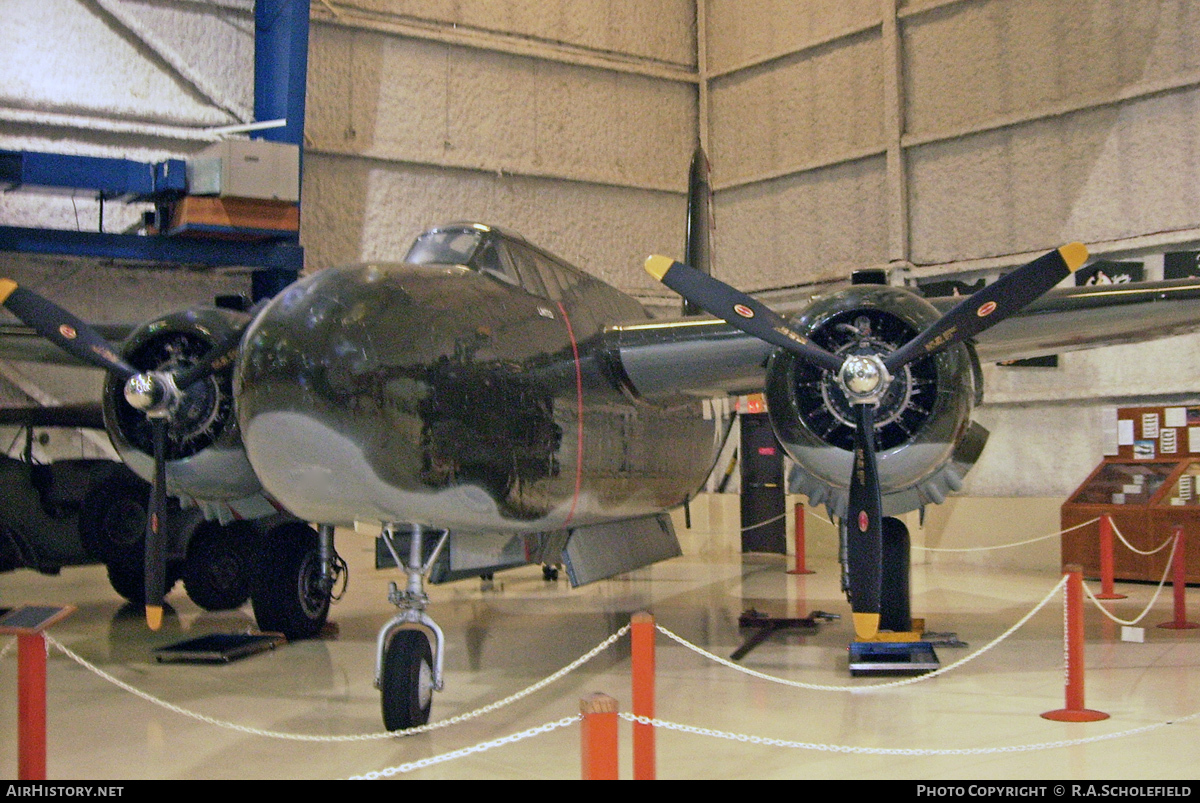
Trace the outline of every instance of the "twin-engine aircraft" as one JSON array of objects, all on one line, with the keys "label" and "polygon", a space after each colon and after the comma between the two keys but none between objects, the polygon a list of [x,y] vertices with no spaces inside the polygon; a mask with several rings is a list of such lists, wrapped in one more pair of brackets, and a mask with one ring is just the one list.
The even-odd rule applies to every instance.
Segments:
[{"label": "twin-engine aircraft", "polygon": [[106,429],[123,460],[153,484],[146,536],[146,612],[151,628],[159,625],[170,566],[184,547],[165,524],[168,494],[219,519],[284,511],[317,527],[277,527],[261,550],[252,598],[259,625],[295,638],[316,636],[325,622],[341,564],[334,547],[335,527],[374,523],[408,582],[388,595],[399,611],[379,633],[376,677],[387,729],[411,728],[428,722],[433,691],[443,686],[444,637],[428,612],[424,583],[476,576],[523,564],[565,565],[575,586],[680,554],[667,509],[684,504],[701,487],[730,428],[728,395],[766,390],[773,427],[795,466],[790,486],[840,518],[847,590],[859,639],[874,636],[891,603],[881,591],[907,561],[886,561],[885,518],[935,503],[959,488],[988,436],[970,417],[982,391],[978,358],[998,360],[1163,336],[1200,328],[1200,285],[1186,280],[1134,287],[1050,289],[1087,259],[1081,244],[1057,248],[944,311],[905,288],[859,283],[817,299],[788,319],[686,263],[707,264],[707,192],[700,160],[693,170],[689,241],[684,263],[653,256],[646,269],[711,315],[653,321],[635,300],[509,232],[478,224],[450,224],[420,235],[401,264],[370,263],[321,270],[246,313],[200,307],[148,321],[117,347],[89,325],[28,289],[0,280],[0,301],[21,321],[80,361],[108,371],[103,400]]}]

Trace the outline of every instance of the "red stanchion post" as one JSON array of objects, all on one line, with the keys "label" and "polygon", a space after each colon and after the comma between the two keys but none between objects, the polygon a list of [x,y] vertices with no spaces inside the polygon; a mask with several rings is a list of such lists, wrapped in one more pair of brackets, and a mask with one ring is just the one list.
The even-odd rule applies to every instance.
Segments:
[{"label": "red stanchion post", "polygon": [[18,780],[45,780],[47,758],[46,643],[43,635],[39,632],[18,635],[18,722],[19,735],[18,756]]},{"label": "red stanchion post", "polygon": [[[655,718],[655,650],[656,632],[654,616],[646,612],[638,612],[631,617],[632,683],[632,695],[633,713],[636,717]],[[656,745],[655,726],[634,721],[633,726],[633,772],[635,780],[656,780]]]},{"label": "red stanchion post", "polygon": [[583,718],[581,736],[582,780],[618,780],[618,706],[615,698],[599,693],[595,693],[581,699],[580,707]]},{"label": "red stanchion post", "polygon": [[806,558],[805,527],[806,511],[803,503],[796,503],[794,507],[794,534],[795,568],[786,573],[794,575],[803,575],[816,573],[811,570],[807,570],[805,563]]},{"label": "red stanchion post", "polygon": [[1200,624],[1189,622],[1186,617],[1186,567],[1185,544],[1182,525],[1175,525],[1174,530],[1175,545],[1172,566],[1172,582],[1174,603],[1173,607],[1174,619],[1170,622],[1159,624],[1158,627],[1164,629],[1196,629]]},{"label": "red stanchion post", "polygon": [[1066,596],[1064,610],[1065,693],[1067,707],[1040,714],[1043,718],[1063,722],[1082,722],[1099,721],[1109,718],[1110,714],[1086,708],[1084,702],[1084,645],[1083,590],[1082,567],[1078,565],[1069,565],[1063,568],[1067,575]]},{"label": "red stanchion post", "polygon": [[45,780],[47,759],[47,670],[45,630],[75,611],[74,606],[20,606],[0,616],[0,635],[15,635],[18,641],[18,780]]},{"label": "red stanchion post", "polygon": [[1095,596],[1101,600],[1108,600],[1125,599],[1127,595],[1115,593],[1114,587],[1113,522],[1107,513],[1100,516],[1099,527],[1099,537],[1101,580],[1101,593]]}]

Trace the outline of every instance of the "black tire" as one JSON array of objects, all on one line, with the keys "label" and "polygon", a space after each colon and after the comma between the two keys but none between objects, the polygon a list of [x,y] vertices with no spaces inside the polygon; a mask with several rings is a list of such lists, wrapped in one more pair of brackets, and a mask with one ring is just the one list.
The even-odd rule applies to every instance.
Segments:
[{"label": "black tire", "polygon": [[145,518],[151,487],[122,464],[113,462],[112,469],[93,481],[81,505],[78,526],[81,541],[86,550],[98,560],[110,566],[110,576],[112,565],[131,566],[144,560]]},{"label": "black tire", "polygon": [[[145,606],[145,571],[144,564],[133,561],[117,561],[106,565],[109,582],[114,590],[122,597],[134,605]],[[179,567],[175,564],[168,564],[163,593],[164,598],[173,589],[179,578]]]},{"label": "black tire", "polygon": [[240,522],[222,526],[215,522],[204,522],[197,527],[188,545],[187,555],[183,567],[183,580],[189,598],[203,609],[210,611],[232,610],[240,607],[250,598],[254,566],[253,560],[255,531],[251,524]]},{"label": "black tire", "polygon": [[394,634],[386,649],[381,680],[381,699],[384,724],[388,731],[414,728],[425,724],[429,721],[433,689],[432,654],[428,639],[423,632],[416,630],[400,630]]},{"label": "black tire", "polygon": [[263,631],[281,633],[289,640],[307,639],[319,635],[327,619],[330,603],[330,593],[320,588],[320,563],[317,532],[301,522],[289,522],[273,528],[266,536],[259,560],[260,564],[252,582],[251,598],[258,628]]},{"label": "black tire", "polygon": [[910,540],[907,528],[902,521],[893,517],[885,517],[882,522],[882,567],[880,603],[881,620],[879,629],[897,632],[908,632],[912,630],[910,589]]}]

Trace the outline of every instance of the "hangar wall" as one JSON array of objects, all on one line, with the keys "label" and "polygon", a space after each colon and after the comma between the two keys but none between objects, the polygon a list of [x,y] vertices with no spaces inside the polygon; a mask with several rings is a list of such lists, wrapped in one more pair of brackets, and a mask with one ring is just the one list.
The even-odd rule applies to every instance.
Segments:
[{"label": "hangar wall", "polygon": [[472,218],[513,229],[623,289],[639,293],[658,290],[639,265],[651,250],[682,250],[687,162],[696,136],[696,86],[692,4],[689,0],[613,3],[597,0],[566,0],[534,4],[500,0],[469,2],[356,2],[314,3],[310,58],[305,191],[309,200],[302,225],[311,269],[360,258],[399,258],[414,236],[433,224]]},{"label": "hangar wall", "polygon": [[[1082,239],[1103,255],[1124,256],[1200,245],[1197,104],[1200,68],[1191,44],[1200,32],[1200,11],[1185,0],[765,0],[522,1],[518,0],[336,0],[313,3],[302,237],[311,270],[351,260],[396,258],[420,229],[450,219],[477,218],[512,228],[648,301],[668,298],[638,267],[646,252],[681,252],[687,157],[697,134],[707,141],[717,193],[717,273],[751,291],[841,278],[853,267],[889,265],[911,278],[966,271],[993,273],[1065,239]],[[0,40],[0,147],[157,159],[196,152],[208,142],[200,129],[249,119],[251,105],[252,0],[8,0]],[[1097,462],[1098,408],[1138,395],[1195,399],[1197,340],[1185,338],[1158,344],[1063,356],[1060,369],[1039,373],[987,367],[988,403],[979,414],[997,435],[968,481],[970,494],[1064,494]],[[3,258],[2,267],[98,319],[127,320],[181,296],[158,291],[165,280],[196,301],[244,282],[241,276],[179,278],[121,268],[98,269],[101,284],[119,274],[129,291],[98,295],[73,264]],[[0,222],[74,228],[95,225],[98,209],[84,198],[0,195]],[[134,225],[138,210],[108,206],[106,228]]]},{"label": "hangar wall", "polygon": [[[1121,258],[1196,248],[1200,241],[1200,133],[1195,123],[1200,100],[1199,7],[1185,0],[817,0],[809,2],[706,0],[703,60],[708,98],[700,119],[712,152],[722,275],[753,291],[836,279],[852,267],[890,266],[906,279],[965,272],[996,274],[1064,241],[1081,240],[1100,256]],[[990,496],[1066,496],[1100,459],[1100,410],[1151,396],[1176,403],[1200,399],[1200,339],[1186,336],[1154,344],[1062,355],[1059,369],[985,368],[986,399],[978,418],[993,431],[992,441],[967,481],[967,494]]]}]

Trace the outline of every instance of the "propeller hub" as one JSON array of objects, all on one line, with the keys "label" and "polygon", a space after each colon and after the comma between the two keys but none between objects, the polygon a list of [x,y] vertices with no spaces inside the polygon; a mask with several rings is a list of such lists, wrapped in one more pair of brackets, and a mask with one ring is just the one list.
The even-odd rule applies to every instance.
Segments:
[{"label": "propeller hub", "polygon": [[124,398],[134,408],[145,413],[149,417],[164,417],[168,415],[180,395],[173,378],[169,373],[147,372],[133,375],[126,383],[124,389]]},{"label": "propeller hub", "polygon": [[851,355],[847,356],[838,375],[839,382],[851,402],[856,404],[869,403],[877,403],[884,394],[892,377],[876,355]]}]

